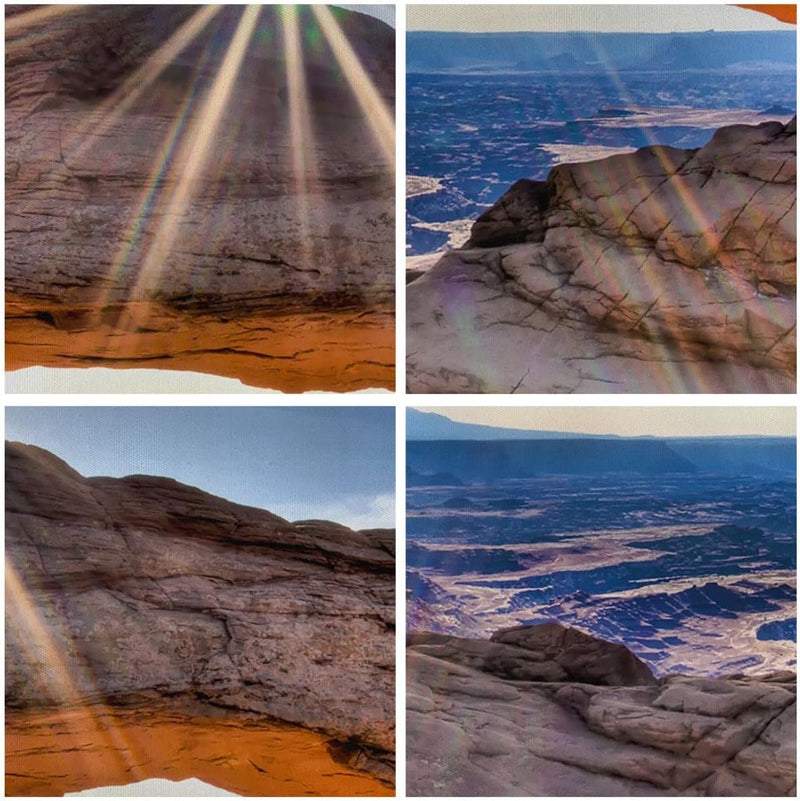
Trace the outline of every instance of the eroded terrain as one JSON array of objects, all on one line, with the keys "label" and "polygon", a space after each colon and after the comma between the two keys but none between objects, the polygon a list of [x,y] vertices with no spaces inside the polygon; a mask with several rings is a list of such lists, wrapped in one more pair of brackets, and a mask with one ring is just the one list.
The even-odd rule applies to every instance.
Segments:
[{"label": "eroded terrain", "polygon": [[795,667],[794,629],[796,593],[793,481],[690,473],[657,476],[556,476],[471,483],[461,486],[409,487],[407,516],[409,585],[414,595],[409,612],[411,629],[484,637],[502,627],[555,619],[628,646],[661,675],[673,671],[710,675]]}]

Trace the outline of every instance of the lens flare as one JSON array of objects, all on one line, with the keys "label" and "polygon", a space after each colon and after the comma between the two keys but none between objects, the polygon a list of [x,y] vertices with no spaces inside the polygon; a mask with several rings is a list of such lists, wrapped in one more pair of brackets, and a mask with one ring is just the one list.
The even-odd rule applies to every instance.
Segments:
[{"label": "lens flare", "polygon": [[[82,702],[82,710],[90,712],[91,739],[105,748],[108,759],[113,760],[120,775],[129,774],[135,782],[145,777],[137,767],[140,761],[131,744],[116,728],[103,713],[105,708],[102,704],[91,704],[91,698],[102,694],[90,676],[67,657],[62,641],[71,640],[62,615],[55,609],[45,619],[45,612],[29,595],[15,568],[6,557],[5,564],[6,607],[7,633],[13,633],[14,647],[23,648],[28,655],[27,662],[41,666],[40,675],[35,677],[49,701],[65,706],[76,705]],[[52,630],[53,620],[63,629],[59,639]]]},{"label": "lens flare", "polygon": [[184,140],[175,160],[174,171],[177,175],[177,181],[165,202],[166,210],[140,268],[138,276],[130,295],[131,300],[147,299],[159,282],[159,277],[165,268],[182,219],[191,200],[194,187],[208,160],[218,127],[259,17],[261,6],[249,5],[244,10],[214,82],[195,118],[191,120]]},{"label": "lens flare", "polygon": [[361,108],[365,118],[387,161],[395,168],[395,128],[393,116],[364,69],[331,11],[327,6],[312,5],[311,7],[319,25],[343,73]]},{"label": "lens flare", "polygon": [[292,171],[297,199],[298,215],[302,240],[306,248],[310,249],[310,228],[309,195],[317,189],[317,167],[315,157],[315,139],[312,124],[303,61],[302,47],[296,9],[294,5],[282,5],[281,10],[281,18],[284,38],[290,126]]}]

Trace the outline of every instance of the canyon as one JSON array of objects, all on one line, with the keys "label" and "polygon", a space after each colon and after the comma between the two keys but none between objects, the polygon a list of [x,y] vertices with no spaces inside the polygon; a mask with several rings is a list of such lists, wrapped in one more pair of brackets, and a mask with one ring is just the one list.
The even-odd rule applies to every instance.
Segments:
[{"label": "canyon", "polygon": [[6,443],[6,763],[7,793],[46,795],[155,777],[183,779],[193,776],[242,794],[390,795],[394,769],[394,531],[355,531],[334,523],[312,520],[292,523],[263,510],[235,504],[170,479],[147,476],[86,479],[48,451],[19,443]]},{"label": "canyon", "polygon": [[[394,163],[393,148],[394,30],[373,17],[340,9],[300,7],[284,13],[268,5],[255,12],[234,7],[164,6],[77,7],[48,13],[24,5],[6,8],[6,367],[150,367],[207,372],[237,378],[250,385],[287,391],[394,388]],[[330,41],[340,43],[350,55],[337,56]]]}]

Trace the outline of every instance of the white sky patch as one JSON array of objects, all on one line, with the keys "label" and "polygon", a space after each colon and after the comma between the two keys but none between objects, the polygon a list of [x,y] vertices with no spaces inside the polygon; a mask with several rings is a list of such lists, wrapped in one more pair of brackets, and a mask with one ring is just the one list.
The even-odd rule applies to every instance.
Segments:
[{"label": "white sky patch", "polygon": [[394,493],[382,493],[374,496],[352,495],[313,509],[305,504],[293,504],[273,505],[272,512],[291,521],[307,519],[319,519],[341,524],[355,530],[375,528],[396,528]]},{"label": "white sky patch", "polygon": [[682,31],[733,30],[792,30],[793,26],[780,22],[769,15],[728,5],[652,4],[621,5],[603,4],[573,4],[551,5],[525,4],[510,5],[490,3],[464,5],[458,4],[437,5],[417,4],[407,6],[407,30],[483,32],[550,31],[608,31],[642,33],[646,32],[665,33]]},{"label": "white sky patch", "polygon": [[760,407],[708,407],[608,406],[554,407],[535,406],[523,407],[498,406],[494,407],[417,407],[419,412],[431,412],[443,415],[453,421],[527,430],[560,431],[573,433],[612,434],[623,436],[689,437],[698,436],[795,436],[796,409],[792,406]]},{"label": "white sky patch", "polygon": [[92,796],[113,797],[179,797],[236,796],[236,794],[221,789],[195,778],[176,782],[166,779],[156,778],[125,785],[100,787],[73,793],[65,793],[66,797]]},{"label": "white sky patch", "polygon": [[[20,393],[41,394],[65,393],[106,394],[149,394],[154,393],[177,394],[181,393],[194,394],[284,394],[280,391],[250,386],[236,379],[189,371],[161,370],[129,368],[123,369],[99,368],[55,368],[32,367],[5,373],[5,393],[16,394]],[[357,393],[389,393],[389,389],[374,389],[357,390]],[[317,392],[304,394],[342,394]]]}]

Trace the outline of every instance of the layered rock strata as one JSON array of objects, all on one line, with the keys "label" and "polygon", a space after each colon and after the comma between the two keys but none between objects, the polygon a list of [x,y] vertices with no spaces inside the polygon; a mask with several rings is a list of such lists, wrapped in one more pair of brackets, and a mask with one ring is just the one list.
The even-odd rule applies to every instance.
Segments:
[{"label": "layered rock strata", "polygon": [[[359,101],[310,7],[297,7],[294,29],[277,6],[261,6],[243,54],[230,46],[249,12],[238,6],[86,6],[53,12],[32,27],[24,23],[29,7],[10,7],[6,34],[6,247],[7,369],[40,366],[165,367],[223,374],[253,385],[291,391],[393,387],[394,341],[394,166],[373,129],[375,112]],[[365,77],[373,86],[372,102],[390,115],[394,99],[394,31],[374,18],[339,9],[334,16]]]},{"label": "layered rock strata", "polygon": [[521,180],[474,223],[469,240],[461,249],[450,251],[430,270],[408,286],[408,388],[413,392],[793,392],[795,387],[796,257],[796,122],[778,123],[721,128],[699,151],[656,146],[598,161],[557,166],[544,182]]},{"label": "layered rock strata", "polygon": [[485,641],[421,633],[410,635],[407,654],[407,785],[409,795],[460,796],[787,796],[796,795],[796,683],[794,673],[709,679],[673,675],[659,680],[628,650],[554,623],[502,631]]},{"label": "layered rock strata", "polygon": [[146,709],[172,698],[191,711],[197,706],[226,711],[227,719],[283,722],[324,732],[338,757],[389,781],[392,775],[394,737],[394,531],[355,531],[322,520],[291,523],[262,510],[240,506],[168,479],[142,476],[85,479],[49,452],[14,442],[6,446],[6,704],[10,713],[80,707],[96,703]]}]

